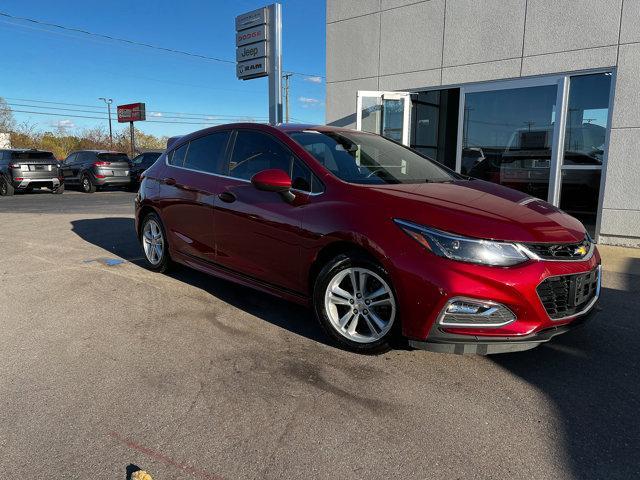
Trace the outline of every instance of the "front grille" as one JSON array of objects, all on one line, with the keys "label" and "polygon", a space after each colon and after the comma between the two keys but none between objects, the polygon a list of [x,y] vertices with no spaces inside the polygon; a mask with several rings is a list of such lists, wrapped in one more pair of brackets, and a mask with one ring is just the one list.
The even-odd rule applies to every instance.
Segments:
[{"label": "front grille", "polygon": [[544,307],[550,318],[555,320],[571,316],[582,312],[593,299],[597,293],[599,279],[598,270],[594,270],[583,274],[552,277],[545,279],[537,288],[537,292]]},{"label": "front grille", "polygon": [[550,244],[542,244],[538,243],[524,244],[528,249],[539,257],[546,260],[583,260],[591,252],[592,244],[586,237],[583,241],[576,243]]}]

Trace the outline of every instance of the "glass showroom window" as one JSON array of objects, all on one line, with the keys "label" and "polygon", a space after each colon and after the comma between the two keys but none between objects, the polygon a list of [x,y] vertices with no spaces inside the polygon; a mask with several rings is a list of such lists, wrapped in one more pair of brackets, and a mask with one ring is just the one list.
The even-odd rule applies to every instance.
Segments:
[{"label": "glass showroom window", "polygon": [[546,200],[548,197],[554,126],[558,86],[555,82],[550,85],[472,92],[465,94],[462,144],[461,173],[516,189]]},{"label": "glass showroom window", "polygon": [[599,202],[601,171],[606,149],[611,83],[611,72],[565,76],[553,76],[466,86],[461,87],[461,100],[457,168],[462,173],[510,187],[550,202],[582,221],[591,235],[595,233]]},{"label": "glass showroom window", "polygon": [[566,118],[560,191],[560,209],[581,220],[592,235],[595,229],[598,206],[602,165],[604,156],[608,125],[611,73],[572,76],[569,81],[569,98]]}]

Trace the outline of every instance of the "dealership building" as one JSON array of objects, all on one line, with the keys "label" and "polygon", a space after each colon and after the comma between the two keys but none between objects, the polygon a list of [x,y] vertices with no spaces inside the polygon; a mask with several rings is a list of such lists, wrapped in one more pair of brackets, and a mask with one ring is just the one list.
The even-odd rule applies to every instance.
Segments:
[{"label": "dealership building", "polygon": [[546,200],[580,219],[599,243],[640,247],[640,0],[327,0],[327,123],[378,133],[403,143],[464,174],[509,186]]}]

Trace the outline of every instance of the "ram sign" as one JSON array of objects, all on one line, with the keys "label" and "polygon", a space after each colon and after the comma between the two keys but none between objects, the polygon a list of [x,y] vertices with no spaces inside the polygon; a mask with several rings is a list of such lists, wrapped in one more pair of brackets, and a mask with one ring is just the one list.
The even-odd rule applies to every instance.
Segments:
[{"label": "ram sign", "polygon": [[132,104],[121,105],[117,106],[117,119],[119,123],[133,122],[138,121],[142,121],[146,120],[146,109],[144,103],[134,103]]}]

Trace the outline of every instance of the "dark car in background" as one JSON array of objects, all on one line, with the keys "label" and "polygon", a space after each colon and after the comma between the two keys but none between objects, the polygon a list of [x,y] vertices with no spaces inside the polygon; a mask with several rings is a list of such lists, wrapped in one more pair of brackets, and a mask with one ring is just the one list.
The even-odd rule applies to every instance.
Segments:
[{"label": "dark car in background", "polygon": [[131,178],[130,190],[137,191],[140,183],[142,173],[156,161],[165,150],[154,150],[152,151],[148,151],[140,154],[131,160],[130,176]]},{"label": "dark car in background", "polygon": [[130,161],[126,153],[102,150],[83,150],[70,153],[64,161],[61,166],[65,184],[78,186],[86,193],[93,193],[98,189],[106,186],[121,187],[129,187],[131,182],[130,173]]},{"label": "dark car in background", "polygon": [[52,152],[32,149],[2,149],[0,153],[0,195],[4,196],[13,195],[16,190],[29,192],[35,188],[48,187],[53,193],[60,194],[64,192],[64,184],[61,178],[57,161]]}]

